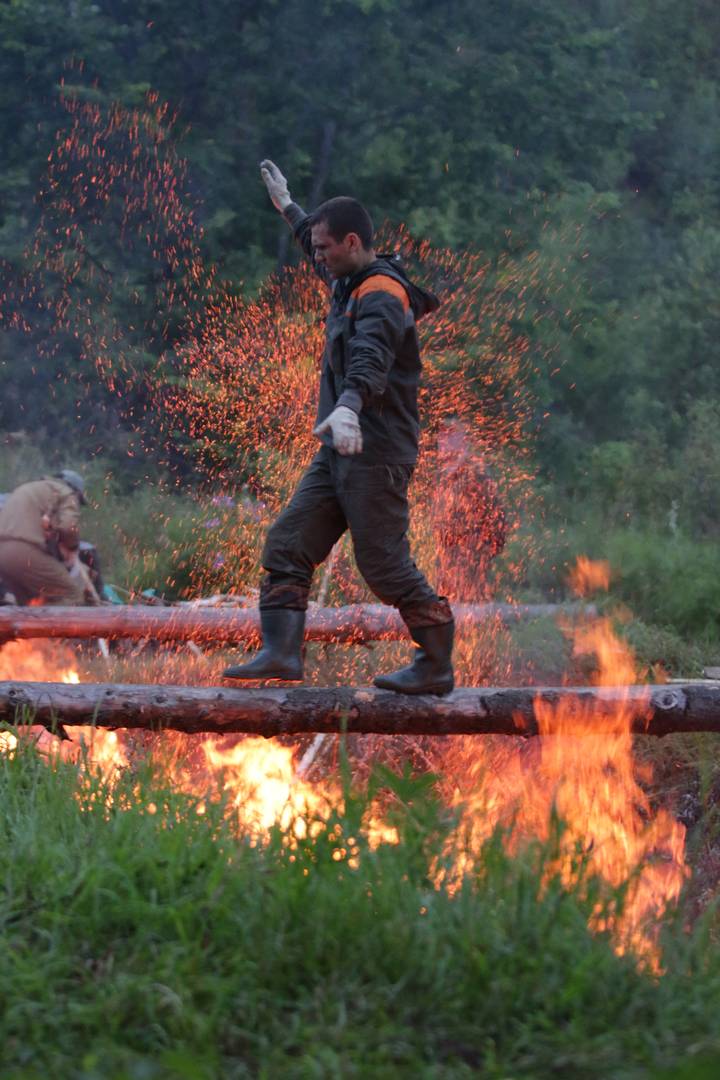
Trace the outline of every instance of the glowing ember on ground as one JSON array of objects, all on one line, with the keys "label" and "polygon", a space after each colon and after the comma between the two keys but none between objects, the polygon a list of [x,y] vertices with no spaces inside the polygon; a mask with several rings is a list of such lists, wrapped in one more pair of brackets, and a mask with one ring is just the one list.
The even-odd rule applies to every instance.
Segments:
[{"label": "glowing ember on ground", "polygon": [[17,737],[10,732],[4,731],[6,732],[0,732],[0,753],[11,753],[17,746]]}]

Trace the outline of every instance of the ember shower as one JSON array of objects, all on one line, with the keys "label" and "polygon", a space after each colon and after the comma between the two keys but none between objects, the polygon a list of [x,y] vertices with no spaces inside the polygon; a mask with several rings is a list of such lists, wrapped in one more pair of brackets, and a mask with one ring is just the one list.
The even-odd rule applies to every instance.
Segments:
[{"label": "ember shower", "polygon": [[[79,359],[74,377],[79,401],[110,391],[121,424],[139,436],[132,450],[196,476],[202,498],[237,529],[224,559],[225,585],[247,587],[257,575],[259,546],[265,525],[288,494],[316,446],[311,434],[325,302],[324,290],[306,267],[290,268],[250,299],[236,294],[204,260],[196,210],[185,195],[187,171],[174,146],[173,117],[153,95],[144,109],[129,111],[66,99],[68,122],[50,159],[41,198],[42,216],[22,291],[6,299],[17,330],[35,336],[48,354],[71,342]],[[531,437],[539,414],[532,392],[535,358],[527,333],[534,316],[530,300],[535,290],[551,292],[554,285],[533,255],[490,268],[480,254],[453,254],[412,239],[403,228],[385,230],[380,247],[399,250],[423,282],[443,296],[441,311],[422,326],[424,364],[422,460],[414,486],[414,549],[431,574],[436,554],[428,511],[439,476],[437,436],[444,419],[460,417],[489,465],[509,514],[511,535],[503,580],[503,599],[512,599],[528,560],[538,556],[520,527],[535,512]],[[569,759],[551,754],[563,739],[550,719],[541,748],[542,784],[528,784],[526,751],[501,740],[458,739],[432,751],[446,799],[467,804],[466,825],[474,845],[483,843],[495,823],[506,824],[519,813],[518,837],[545,836]],[[604,839],[615,830],[637,830],[638,821],[619,821],[618,805],[640,797],[632,782],[631,742],[624,728],[612,769],[626,786],[604,806],[595,789],[584,792],[589,810],[572,819],[572,839],[608,850]],[[638,839],[633,851],[640,862],[655,850],[671,850],[674,877],[649,898],[643,893],[637,921],[620,927],[619,948],[635,948],[658,963],[639,922],[662,911],[682,881],[682,839],[670,818],[659,817],[648,840]],[[458,673],[464,683],[482,681],[490,653],[500,676],[507,643],[504,629],[494,622],[479,633],[459,636]],[[200,535],[193,584],[197,595],[209,587],[208,547]],[[246,752],[213,746],[207,760],[228,775],[233,753],[247,767]],[[357,678],[354,652],[348,649],[336,674],[351,686]],[[246,484],[251,517],[239,520],[235,498],[239,486]],[[632,861],[605,872],[612,885],[636,867]],[[505,778],[502,795],[492,783],[501,765]],[[578,782],[598,785],[598,772]],[[104,258],[109,247],[124,257]]]}]

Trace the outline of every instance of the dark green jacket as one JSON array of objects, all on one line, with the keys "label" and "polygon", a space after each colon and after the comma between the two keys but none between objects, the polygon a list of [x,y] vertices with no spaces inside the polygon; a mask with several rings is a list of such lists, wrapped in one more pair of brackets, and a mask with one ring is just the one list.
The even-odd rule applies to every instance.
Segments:
[{"label": "dark green jacket", "polygon": [[[396,256],[381,255],[368,267],[349,278],[333,281],[322,266],[314,264],[319,276],[331,287],[331,301],[326,323],[326,340],[322,366],[317,422],[324,420],[337,405],[345,405],[359,414],[363,443],[361,458],[369,463],[414,464],[418,453],[419,420],[417,403],[421,364],[416,321],[439,305],[437,298],[409,281]],[[308,214],[293,202],[284,213],[306,255],[314,262]],[[332,436],[327,432],[322,441],[332,448]]]}]

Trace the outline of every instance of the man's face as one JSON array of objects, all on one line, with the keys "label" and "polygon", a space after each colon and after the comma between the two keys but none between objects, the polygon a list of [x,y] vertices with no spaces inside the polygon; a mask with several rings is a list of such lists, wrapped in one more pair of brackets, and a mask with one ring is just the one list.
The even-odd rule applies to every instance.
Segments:
[{"label": "man's face", "polygon": [[351,274],[360,267],[361,253],[364,249],[356,233],[350,233],[341,241],[336,240],[329,232],[326,223],[320,222],[311,228],[311,239],[316,264],[327,267],[328,272],[335,280]]}]

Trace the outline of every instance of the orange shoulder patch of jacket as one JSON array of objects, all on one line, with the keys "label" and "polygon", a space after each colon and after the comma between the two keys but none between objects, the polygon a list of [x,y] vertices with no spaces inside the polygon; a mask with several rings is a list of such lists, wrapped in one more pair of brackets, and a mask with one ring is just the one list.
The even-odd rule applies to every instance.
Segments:
[{"label": "orange shoulder patch of jacket", "polygon": [[377,274],[369,277],[364,280],[352,294],[359,300],[372,292],[381,291],[390,293],[402,303],[404,311],[408,311],[410,306],[408,296],[404,287],[395,279],[386,275],[381,274]]}]

